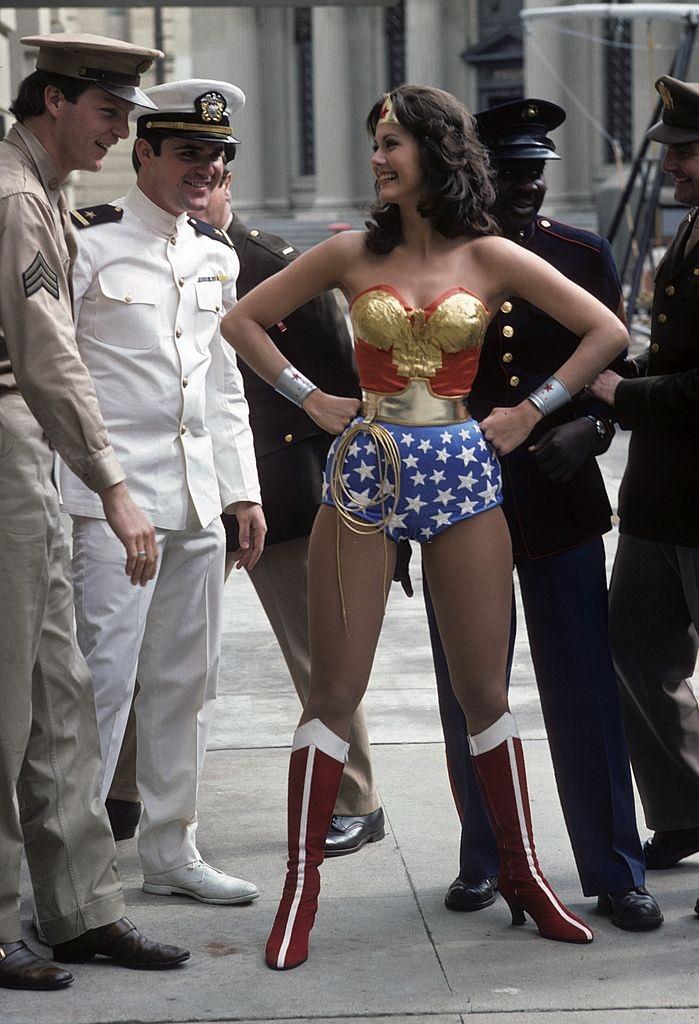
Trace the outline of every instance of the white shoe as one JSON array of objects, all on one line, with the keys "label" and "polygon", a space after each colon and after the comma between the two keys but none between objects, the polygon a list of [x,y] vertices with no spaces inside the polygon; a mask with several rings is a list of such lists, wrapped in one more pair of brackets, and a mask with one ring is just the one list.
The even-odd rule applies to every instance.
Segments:
[{"label": "white shoe", "polygon": [[258,898],[260,894],[258,888],[252,883],[226,874],[200,860],[178,868],[144,877],[143,892],[162,895],[178,894],[191,897],[201,902],[211,904],[235,904],[248,903]]}]

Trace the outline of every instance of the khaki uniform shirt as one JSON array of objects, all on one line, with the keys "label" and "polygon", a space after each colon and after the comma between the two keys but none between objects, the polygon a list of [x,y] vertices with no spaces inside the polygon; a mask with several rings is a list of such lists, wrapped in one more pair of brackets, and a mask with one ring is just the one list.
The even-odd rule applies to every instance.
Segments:
[{"label": "khaki uniform shirt", "polygon": [[19,390],[53,446],[90,489],[97,491],[124,480],[125,475],[109,441],[91,379],[78,351],[74,333],[69,275],[70,263],[69,242],[75,245],[70,226],[64,224],[65,206],[56,169],[48,153],[28,129],[16,124],[0,144],[0,403],[7,392]]}]

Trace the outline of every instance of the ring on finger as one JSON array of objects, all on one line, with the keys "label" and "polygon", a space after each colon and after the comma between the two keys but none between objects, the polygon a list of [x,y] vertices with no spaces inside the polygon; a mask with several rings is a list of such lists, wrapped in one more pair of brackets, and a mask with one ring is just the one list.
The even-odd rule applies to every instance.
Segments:
[{"label": "ring on finger", "polygon": [[147,557],[147,552],[145,551],[138,551],[136,555],[137,559],[141,560],[142,559],[146,559]]}]

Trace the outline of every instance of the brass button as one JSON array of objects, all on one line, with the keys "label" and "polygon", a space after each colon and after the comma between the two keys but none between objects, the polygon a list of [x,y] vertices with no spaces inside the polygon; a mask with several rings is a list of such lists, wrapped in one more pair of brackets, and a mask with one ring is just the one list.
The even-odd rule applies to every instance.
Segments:
[{"label": "brass button", "polygon": [[259,235],[259,230],[253,228],[250,232],[250,237],[258,237]]},{"label": "brass button", "polygon": [[659,324],[665,324],[667,321],[667,315],[663,313],[662,313],[658,315],[657,320]]},{"label": "brass button", "polygon": [[284,438],[285,443],[291,443],[293,440],[293,434],[289,433],[287,433]]},{"label": "brass button", "polygon": [[221,307],[220,305],[216,305],[215,307],[215,311],[218,312],[220,311]]},{"label": "brass button", "polygon": [[182,329],[178,326],[175,331],[175,336],[178,340],[182,335]]},{"label": "brass button", "polygon": [[502,361],[505,363],[510,363],[513,359],[513,354],[510,352],[505,352],[502,357]]},{"label": "brass button", "polygon": [[183,435],[185,434],[187,429],[185,425],[182,425],[180,429],[180,434]]},{"label": "brass button", "polygon": [[547,228],[551,226],[551,222],[550,221],[546,219],[542,219],[540,222],[541,227],[546,228]]},{"label": "brass button", "polygon": [[659,350],[659,344],[655,342],[653,343],[652,343],[650,347],[650,351],[653,353],[657,353]]},{"label": "brass button", "polygon": [[183,378],[182,383],[182,387],[185,388],[188,386],[189,382],[187,378]]},{"label": "brass button", "polygon": [[675,287],[672,285],[668,285],[665,289],[665,295],[670,296],[674,295],[675,291]]},{"label": "brass button", "polygon": [[175,236],[171,236],[169,239],[170,244],[175,245],[177,241]]},{"label": "brass button", "polygon": [[183,287],[185,282],[185,281],[184,277],[180,276],[178,279],[178,283],[179,287]]},{"label": "brass button", "polygon": [[514,329],[511,325],[507,325],[503,328],[502,333],[504,337],[509,338],[513,337],[514,333]]},{"label": "brass button", "polygon": [[509,300],[505,300],[507,301],[503,302],[500,308],[501,312],[506,313],[510,313],[512,310],[512,304]]},{"label": "brass button", "polygon": [[123,300],[127,303],[132,303],[133,301],[133,297],[131,294],[127,294]]},{"label": "brass button", "polygon": [[520,383],[520,379],[518,376],[514,375],[510,378],[509,382],[510,386],[515,387],[517,387]]}]

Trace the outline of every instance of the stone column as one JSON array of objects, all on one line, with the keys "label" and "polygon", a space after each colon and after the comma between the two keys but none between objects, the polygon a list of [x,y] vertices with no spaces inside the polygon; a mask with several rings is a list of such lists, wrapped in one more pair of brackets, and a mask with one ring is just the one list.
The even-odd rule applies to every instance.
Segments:
[{"label": "stone column", "polygon": [[258,24],[255,8],[191,8],[192,56],[192,77],[228,81],[241,88],[246,95],[246,107],[232,119],[233,134],[242,141],[233,167],[233,181],[232,192],[235,208],[243,210],[261,207],[264,196],[263,162],[264,154],[262,138],[269,112],[262,109],[261,71],[258,53]]},{"label": "stone column", "polygon": [[313,9],[314,120],[315,124],[316,184],[315,206],[319,209],[339,210],[352,206],[354,198],[353,170],[354,160],[351,131],[349,125],[354,104],[353,97],[356,78],[348,58],[349,28],[348,11],[339,7],[333,6]]},{"label": "stone column", "polygon": [[407,81],[411,83],[443,87],[443,54],[444,46],[443,31],[444,19],[443,0],[431,0],[430,4],[422,0],[406,0],[406,65]]},{"label": "stone column", "polygon": [[258,45],[259,65],[263,72],[259,77],[260,96],[251,97],[250,104],[258,108],[261,116],[258,120],[261,156],[261,176],[265,209],[287,213],[290,203],[292,135],[292,100],[288,86],[293,54],[293,10],[286,8],[263,8],[258,11]]}]

